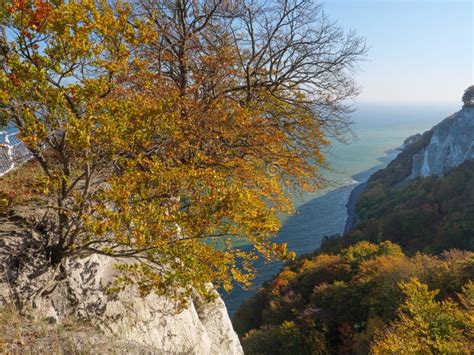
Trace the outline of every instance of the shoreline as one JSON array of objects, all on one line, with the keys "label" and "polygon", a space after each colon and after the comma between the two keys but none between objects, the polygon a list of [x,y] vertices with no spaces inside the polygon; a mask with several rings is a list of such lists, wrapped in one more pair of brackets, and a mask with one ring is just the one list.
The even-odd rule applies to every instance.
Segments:
[{"label": "shoreline", "polygon": [[[379,164],[358,173],[351,177],[353,181],[328,191],[321,195],[310,199],[297,207],[298,212],[291,216],[284,222],[277,235],[280,240],[287,243],[290,250],[297,252],[298,256],[306,255],[319,249],[324,237],[339,235],[352,229],[358,221],[356,210],[356,204],[360,196],[364,191],[370,177],[379,170],[384,168],[396,155],[397,150],[388,150],[385,156],[378,158]],[[277,262],[264,263],[262,259],[255,264],[258,271],[252,286],[248,289],[237,287],[230,293],[220,292],[229,313],[231,318],[243,303],[257,293],[259,288],[278,274],[284,264]],[[248,245],[241,248],[250,248]]]},{"label": "shoreline", "polygon": [[356,225],[358,221],[358,217],[356,209],[356,205],[358,201],[360,196],[364,191],[369,181],[364,181],[356,186],[352,191],[349,197],[349,201],[346,205],[347,213],[347,217],[344,229],[343,236],[353,230]]},{"label": "shoreline", "polygon": [[352,231],[355,227],[358,222],[358,216],[356,208],[356,205],[361,195],[364,191],[372,175],[378,171],[383,169],[393,161],[404,148],[402,147],[392,149],[385,151],[386,155],[378,159],[384,164],[373,167],[373,168],[355,175],[352,177],[357,180],[362,178],[362,182],[355,186],[350,194],[349,199],[346,205],[347,217],[344,229],[343,234],[344,235]]}]

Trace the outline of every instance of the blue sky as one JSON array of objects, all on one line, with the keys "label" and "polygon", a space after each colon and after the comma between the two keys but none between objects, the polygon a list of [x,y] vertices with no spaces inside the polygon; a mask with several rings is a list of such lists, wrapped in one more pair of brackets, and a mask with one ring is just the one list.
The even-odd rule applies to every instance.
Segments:
[{"label": "blue sky", "polygon": [[361,102],[400,102],[421,103],[436,102],[440,103],[459,102],[463,91],[468,86],[474,84],[474,0],[325,0],[324,9],[330,20],[336,21],[345,30],[353,29],[366,38],[369,49],[367,61],[361,64],[361,71],[356,78],[364,90],[356,101]]}]

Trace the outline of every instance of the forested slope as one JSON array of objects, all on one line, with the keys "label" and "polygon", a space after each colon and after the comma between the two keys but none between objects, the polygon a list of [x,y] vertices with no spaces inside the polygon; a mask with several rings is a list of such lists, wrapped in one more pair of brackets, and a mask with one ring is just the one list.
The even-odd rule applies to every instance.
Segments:
[{"label": "forested slope", "polygon": [[474,286],[469,280],[474,274],[474,253],[466,251],[447,251],[438,256],[419,254],[408,258],[397,245],[387,241],[377,244],[362,241],[335,254],[318,253],[286,267],[254,297],[245,303],[236,314],[233,321],[235,330],[242,336],[242,345],[246,354],[312,354],[345,353],[367,354],[368,352],[384,354],[403,351],[407,353],[471,353],[473,344]]},{"label": "forested slope", "polygon": [[246,354],[269,354],[384,353],[472,353],[474,341],[474,291],[472,282],[474,271],[474,161],[467,161],[441,176],[411,178],[413,157],[429,145],[434,131],[430,130],[409,144],[389,166],[371,177],[357,204],[359,223],[351,232],[341,237],[327,237],[319,250],[288,265],[255,296],[242,306],[233,319],[234,326],[241,337]]},{"label": "forested slope", "polygon": [[357,206],[360,222],[355,229],[342,238],[328,239],[322,245],[323,250],[333,251],[358,241],[365,240],[375,242],[383,240],[390,240],[399,244],[409,253],[420,251],[431,253],[438,253],[444,250],[455,248],[469,250],[474,250],[474,162],[470,161],[450,171],[445,177],[436,177],[418,178],[403,184],[397,183],[391,186],[387,181],[386,176],[392,176],[390,170],[384,171],[374,175],[370,180],[367,188],[361,196]]}]

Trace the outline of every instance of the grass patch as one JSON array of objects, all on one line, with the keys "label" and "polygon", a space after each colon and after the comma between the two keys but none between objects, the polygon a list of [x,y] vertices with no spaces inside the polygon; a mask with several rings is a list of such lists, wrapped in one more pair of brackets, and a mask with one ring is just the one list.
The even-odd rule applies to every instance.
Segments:
[{"label": "grass patch", "polygon": [[52,323],[47,320],[36,320],[32,317],[22,314],[11,304],[0,306],[0,354],[152,354],[157,353],[155,349],[123,339],[107,336],[86,322],[74,319],[64,321],[60,324]]}]

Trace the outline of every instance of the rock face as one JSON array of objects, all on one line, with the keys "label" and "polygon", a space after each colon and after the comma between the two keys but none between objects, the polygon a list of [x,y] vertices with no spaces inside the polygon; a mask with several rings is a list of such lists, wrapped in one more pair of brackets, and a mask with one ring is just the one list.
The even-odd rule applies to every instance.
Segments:
[{"label": "rock face", "polygon": [[169,298],[151,294],[142,299],[135,287],[129,287],[116,294],[108,294],[104,291],[112,282],[116,273],[115,265],[119,260],[101,255],[93,255],[76,261],[67,261],[62,265],[63,270],[50,270],[31,281],[27,275],[22,275],[17,282],[24,295],[31,293],[30,305],[38,315],[59,320],[71,316],[86,320],[108,334],[156,348],[162,353],[211,354],[243,354],[238,338],[233,329],[224,304],[220,297],[211,303],[204,303],[198,295],[193,296],[185,309],[178,312],[178,305]]},{"label": "rock face", "polygon": [[[38,251],[39,246],[12,232],[15,224],[3,223],[0,227],[0,235],[4,236],[0,242],[0,259],[3,282],[0,286],[0,295],[4,298],[13,298],[30,314],[42,319],[46,318],[60,323],[74,319],[84,320],[103,331],[106,336],[114,336],[120,342],[128,341],[157,350],[149,353],[164,354],[200,354],[205,355],[224,354],[243,354],[239,339],[234,331],[224,303],[220,297],[210,303],[205,303],[197,294],[192,296],[184,309],[179,310],[178,304],[168,297],[160,296],[153,293],[143,298],[135,287],[130,286],[117,293],[106,292],[117,273],[115,265],[119,264],[122,260],[101,255],[93,255],[80,259],[67,259],[55,268],[51,267]],[[10,284],[8,288],[6,281]]]},{"label": "rock face", "polygon": [[429,144],[422,149],[413,156],[412,167],[411,173],[408,179],[413,179],[417,177],[442,176],[450,170],[460,165],[466,161],[474,159],[474,107],[464,107],[462,110],[451,116],[446,119],[432,129],[432,136]]}]

